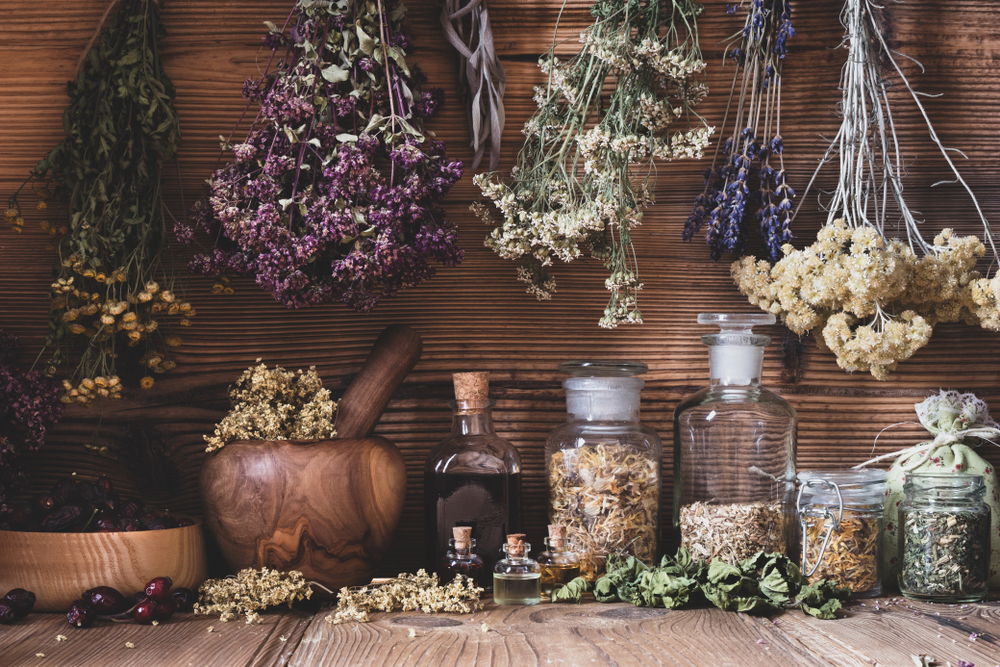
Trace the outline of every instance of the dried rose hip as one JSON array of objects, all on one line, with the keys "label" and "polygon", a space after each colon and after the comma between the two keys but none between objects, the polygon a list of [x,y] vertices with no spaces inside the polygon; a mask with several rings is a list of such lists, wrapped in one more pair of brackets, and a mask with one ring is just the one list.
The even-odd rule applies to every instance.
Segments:
[{"label": "dried rose hip", "polygon": [[89,589],[83,593],[82,598],[85,602],[89,603],[99,615],[112,615],[120,613],[126,610],[124,595],[114,588],[105,586],[101,586]]},{"label": "dried rose hip", "polygon": [[90,604],[80,598],[72,603],[66,615],[69,624],[79,628],[86,628],[91,626],[96,619],[97,613]]}]

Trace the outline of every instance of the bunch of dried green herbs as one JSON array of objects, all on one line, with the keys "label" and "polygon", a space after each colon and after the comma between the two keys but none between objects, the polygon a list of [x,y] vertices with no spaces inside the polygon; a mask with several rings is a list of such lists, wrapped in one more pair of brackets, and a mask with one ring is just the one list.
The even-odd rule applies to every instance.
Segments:
[{"label": "bunch of dried green herbs", "polygon": [[[695,22],[703,7],[691,0],[666,3],[644,0],[599,0],[590,7],[596,22],[580,34],[581,52],[565,62],[555,56],[555,43],[539,64],[548,77],[545,87],[535,87],[538,109],[524,126],[525,143],[508,180],[493,174],[479,174],[474,181],[500,212],[500,221],[485,244],[504,258],[522,261],[518,277],[538,299],[549,299],[556,286],[549,268],[556,259],[567,262],[580,257],[587,248],[610,272],[605,284],[612,294],[599,325],[611,329],[622,323],[642,323],[637,294],[642,287],[630,232],[641,223],[644,208],[652,202],[653,159],[701,158],[713,130],[692,109],[707,93]],[[489,224],[495,225],[488,209],[477,202],[472,208]],[[609,77],[614,85],[605,93]]]},{"label": "bunch of dried green herbs", "polygon": [[470,613],[479,608],[479,601],[484,589],[476,586],[473,579],[459,574],[448,585],[439,585],[437,573],[429,575],[422,569],[415,574],[402,573],[395,579],[383,584],[340,589],[336,613],[325,618],[328,623],[337,624],[347,621],[367,622],[371,611],[391,612],[397,610],[406,611]]},{"label": "bunch of dried green herbs", "polygon": [[[671,609],[708,602],[723,610],[753,613],[767,613],[787,608],[799,607],[807,614],[824,619],[834,619],[836,612],[851,595],[850,589],[838,586],[830,580],[822,580],[810,584],[793,561],[783,554],[760,552],[734,565],[717,558],[708,563],[692,557],[688,551],[681,548],[673,559],[665,555],[658,566],[650,568],[630,555],[613,554],[608,557],[606,574],[595,583],[593,593],[598,602],[627,602],[637,606],[661,606]],[[553,601],[579,601],[578,593],[584,588],[577,579],[553,594]]]},{"label": "bunch of dried green herbs", "polygon": [[550,522],[567,526],[568,536],[580,552],[580,575],[591,581],[595,581],[604,567],[605,558],[615,550],[627,548],[640,560],[652,564],[656,556],[659,496],[660,492],[659,464],[655,457],[646,452],[612,442],[577,448],[570,448],[553,453],[549,462]]},{"label": "bunch of dried green herbs", "polygon": [[681,507],[679,514],[679,524],[682,548],[687,549],[695,558],[708,561],[718,558],[733,565],[760,551],[784,553],[787,549],[786,527],[787,523],[780,501],[767,502],[724,504],[697,502]]},{"label": "bunch of dried green herbs", "polygon": [[926,511],[910,508],[901,510],[902,535],[899,543],[900,587],[906,594],[931,597],[956,597],[981,595],[985,593],[990,572],[990,513],[978,510],[941,511],[935,508]]},{"label": "bunch of dried green herbs", "polygon": [[[28,182],[44,183],[37,188],[39,210],[46,209],[48,197],[67,201],[69,217],[66,226],[41,223],[43,228],[58,239],[55,246],[59,256],[58,276],[51,286],[50,324],[46,347],[53,351],[44,371],[54,376],[62,364],[68,368],[63,402],[87,405],[98,398],[119,398],[122,387],[118,373],[138,379],[142,388],[153,387],[153,375],[175,367],[169,351],[183,342],[178,335],[164,335],[162,326],[170,318],[185,327],[196,311],[175,294],[172,273],[162,263],[170,214],[163,201],[162,165],[175,157],[180,139],[178,115],[173,107],[174,88],[159,58],[159,43],[165,34],[154,0],[134,0],[123,4],[87,55],[76,79],[68,84],[69,104],[63,118],[66,136],[33,170]],[[21,218],[17,192],[10,198],[6,218],[16,225]]]}]

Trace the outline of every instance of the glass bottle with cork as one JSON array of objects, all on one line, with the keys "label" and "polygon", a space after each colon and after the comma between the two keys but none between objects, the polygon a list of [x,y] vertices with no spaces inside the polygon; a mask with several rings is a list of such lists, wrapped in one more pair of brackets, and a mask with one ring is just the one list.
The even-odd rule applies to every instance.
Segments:
[{"label": "glass bottle with cork", "polygon": [[721,332],[702,336],[702,342],[709,347],[710,385],[680,402],[674,413],[674,527],[679,529],[681,546],[688,549],[694,558],[705,561],[720,557],[733,564],[760,551],[788,553],[795,508],[795,463],[797,416],[793,407],[778,395],[761,387],[764,348],[772,338],[751,332],[753,326],[775,324],[773,314],[733,314],[699,314],[698,323],[719,325]]},{"label": "glass bottle with cork", "polygon": [[471,526],[457,526],[452,529],[454,537],[449,540],[450,550],[440,559],[438,567],[439,580],[441,584],[446,584],[452,581],[459,573],[474,580],[476,586],[485,587],[484,574],[484,563],[481,557],[475,553],[476,541],[471,536]]},{"label": "glass bottle with cork", "polygon": [[531,545],[524,541],[525,534],[512,534],[507,536],[507,543],[502,546],[506,557],[497,562],[493,571],[493,599],[497,605],[537,605],[541,600],[540,580],[541,576],[539,563],[529,557]]},{"label": "glass bottle with cork", "polygon": [[446,553],[453,526],[468,526],[487,573],[491,571],[498,558],[506,536],[520,530],[521,458],[516,448],[495,433],[491,413],[496,402],[489,399],[488,372],[454,373],[455,400],[449,403],[453,410],[452,435],[432,449],[428,456],[425,468],[425,513],[426,559],[428,571],[436,571],[440,558]]},{"label": "glass bottle with cork", "polygon": [[546,550],[539,554],[537,558],[540,568],[541,577],[540,582],[542,595],[551,596],[554,589],[567,583],[580,575],[580,555],[573,550],[571,542],[567,537],[567,529],[565,525],[549,524],[548,529],[549,536],[545,540]]}]

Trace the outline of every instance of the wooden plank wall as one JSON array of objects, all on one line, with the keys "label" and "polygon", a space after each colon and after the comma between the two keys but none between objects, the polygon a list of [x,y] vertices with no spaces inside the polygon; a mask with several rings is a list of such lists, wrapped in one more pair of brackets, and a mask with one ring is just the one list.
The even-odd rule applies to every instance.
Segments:
[{"label": "wooden plank wall", "polygon": [[[379,331],[389,323],[408,322],[424,337],[424,356],[389,405],[377,432],[397,442],[407,461],[410,482],[405,512],[385,574],[416,567],[422,520],[421,468],[429,448],[449,432],[452,371],[490,370],[499,432],[521,450],[525,467],[525,519],[530,541],[540,543],[546,515],[543,446],[546,435],[565,418],[557,362],[587,356],[644,360],[649,365],[642,417],[669,441],[671,412],[681,398],[706,383],[708,363],[695,319],[698,312],[751,310],[728,278],[728,261],[712,264],[702,243],[681,243],[682,224],[701,185],[702,163],[660,164],[655,204],[634,236],[645,286],[642,303],[646,324],[606,332],[595,325],[607,299],[602,268],[589,259],[557,268],[558,292],[550,303],[538,303],[514,280],[514,264],[500,259],[481,245],[487,230],[466,209],[477,194],[468,173],[453,191],[446,209],[460,224],[466,262],[360,316],[338,305],[289,312],[248,280],[237,281],[233,297],[211,296],[209,281],[192,276],[186,294],[199,313],[177,357],[180,365],[147,392],[135,391],[100,410],[70,409],[41,452],[29,458],[37,489],[70,472],[110,474],[125,490],[139,489],[176,511],[199,512],[197,484],[203,437],[228,409],[227,385],[257,358],[293,369],[315,365],[336,395],[347,386]],[[775,327],[765,363],[765,382],[788,398],[799,412],[799,467],[842,465],[867,458],[876,435],[889,424],[914,420],[913,403],[942,387],[978,392],[1000,413],[1000,339],[995,333],[948,324],[886,383],[840,371],[831,356]],[[960,166],[990,219],[1000,220],[995,137],[999,126],[1000,0],[913,0],[889,4],[886,26],[891,46],[924,63],[926,74],[905,63],[918,89],[942,96],[923,101],[944,143],[967,153]],[[176,87],[184,141],[178,165],[187,202],[199,194],[218,157],[218,135],[228,134],[242,109],[241,83],[267,63],[258,47],[265,19],[281,24],[291,0],[165,0],[163,19],[169,31],[162,56]],[[0,36],[0,194],[11,194],[34,163],[61,138],[61,115],[67,101],[64,86],[106,7],[107,0],[44,3],[5,0]],[[796,35],[785,70],[782,132],[792,187],[802,190],[825,146],[821,136],[835,133],[838,72],[844,60],[837,0],[793,0]],[[520,140],[520,126],[532,112],[531,87],[543,79],[534,62],[550,42],[561,0],[488,0],[498,49],[509,77],[503,169],[509,169]],[[53,258],[31,210],[24,235],[0,228],[0,327],[21,336],[23,363],[34,360],[46,331],[47,290]],[[949,176],[916,111],[897,85],[895,114],[908,161],[907,199],[934,230],[947,226],[977,232],[972,204],[956,186],[928,187]],[[414,45],[411,57],[450,95],[441,115],[430,123],[455,157],[470,160],[465,115],[456,93],[455,56],[441,35],[436,1],[408,0]],[[713,94],[699,107],[711,124],[720,125],[732,69],[723,65],[721,41],[739,29],[737,17],[725,15],[725,0],[709,0],[699,26]],[[875,449],[881,454],[918,441],[923,431],[911,423],[884,432]],[[810,243],[824,216],[811,201],[794,225],[798,244]],[[563,24],[568,32],[588,24],[587,0],[568,0]],[[664,461],[664,518],[669,517],[670,455]],[[103,457],[88,452],[83,443],[109,447]],[[175,186],[171,185],[174,212],[182,210]],[[819,185],[829,188],[833,172],[827,169]]]}]

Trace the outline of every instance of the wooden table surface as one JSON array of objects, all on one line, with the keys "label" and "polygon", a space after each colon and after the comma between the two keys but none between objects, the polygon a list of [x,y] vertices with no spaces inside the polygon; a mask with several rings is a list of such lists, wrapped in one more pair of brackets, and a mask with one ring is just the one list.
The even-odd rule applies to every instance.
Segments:
[{"label": "wooden table surface", "polygon": [[312,614],[293,609],[265,613],[262,624],[220,623],[217,618],[180,613],[159,626],[102,623],[84,631],[68,626],[61,614],[34,614],[12,626],[0,626],[0,666],[145,667],[291,667],[349,665],[475,666],[586,665],[677,665],[723,667],[830,665],[911,667],[914,655],[934,655],[937,665],[958,667],[960,661],[984,667],[1000,665],[1000,601],[965,605],[918,604],[897,597],[853,602],[837,621],[822,621],[793,610],[764,618],[712,609],[677,610],[638,608],[625,604],[547,604],[529,607],[497,606],[491,602],[472,615],[407,613],[377,614],[370,623],[326,623],[327,610]]}]

